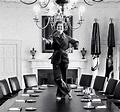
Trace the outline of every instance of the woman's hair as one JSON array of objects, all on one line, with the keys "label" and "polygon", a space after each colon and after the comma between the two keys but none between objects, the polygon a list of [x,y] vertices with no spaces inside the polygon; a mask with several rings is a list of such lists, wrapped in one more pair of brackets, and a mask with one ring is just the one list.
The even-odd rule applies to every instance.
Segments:
[{"label": "woman's hair", "polygon": [[63,24],[63,27],[65,25],[63,21],[57,21],[55,24],[55,29],[56,29],[58,24]]}]

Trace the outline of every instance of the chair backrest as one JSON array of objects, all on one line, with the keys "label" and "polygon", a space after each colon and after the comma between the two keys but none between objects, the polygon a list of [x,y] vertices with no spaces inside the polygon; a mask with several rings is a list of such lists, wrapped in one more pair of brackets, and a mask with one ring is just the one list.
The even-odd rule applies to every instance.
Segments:
[{"label": "chair backrest", "polygon": [[23,75],[23,77],[25,85],[26,88],[31,87],[39,85],[38,84],[36,76],[36,74],[30,74],[26,75]]},{"label": "chair backrest", "polygon": [[3,92],[0,86],[0,99],[2,99],[4,95],[3,96]]},{"label": "chair backrest", "polygon": [[3,93],[3,95],[7,95],[10,94],[10,90],[6,79],[2,79],[1,81],[0,79],[0,86]]},{"label": "chair backrest", "polygon": [[115,88],[117,84],[118,80],[116,80],[112,78],[110,78],[107,85],[105,92],[105,94],[109,95],[113,95]]},{"label": "chair backrest", "polygon": [[119,82],[116,87],[113,94],[113,98],[116,99],[120,99],[120,82]]},{"label": "chair backrest", "polygon": [[104,90],[103,89],[105,81],[105,77],[100,76],[96,76],[93,86],[93,89],[97,90],[98,91]]},{"label": "chair backrest", "polygon": [[80,86],[86,87],[90,87],[92,78],[92,75],[88,75],[82,74],[80,81]]},{"label": "chair backrest", "polygon": [[15,92],[19,91],[20,90],[21,90],[19,82],[17,77],[15,76],[16,77],[12,77],[8,78],[9,83],[11,88],[12,93]]}]

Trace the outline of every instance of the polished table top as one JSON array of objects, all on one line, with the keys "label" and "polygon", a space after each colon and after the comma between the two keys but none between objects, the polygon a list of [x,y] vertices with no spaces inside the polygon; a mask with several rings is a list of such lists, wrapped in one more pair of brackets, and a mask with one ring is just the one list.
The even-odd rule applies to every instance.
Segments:
[{"label": "polished table top", "polygon": [[[81,99],[83,99],[83,96],[79,96],[80,94],[80,92],[77,92],[75,91],[79,89],[73,89],[72,91],[73,99],[71,100],[70,101],[66,95],[66,98],[61,100],[56,100],[56,87],[48,87],[44,90],[39,90],[42,92],[38,93],[35,93],[40,96],[28,96],[28,94],[32,94],[34,95],[36,94],[32,91],[34,90],[27,90],[27,92],[23,91],[19,92],[19,94],[15,97],[11,99],[10,99],[6,102],[0,107],[0,112],[18,112],[18,110],[8,110],[11,108],[13,109],[18,107],[22,109],[21,112],[26,112],[26,108],[30,107],[34,107],[37,109],[33,112],[119,112],[119,108],[116,106],[108,99],[98,102],[99,101],[91,102],[81,102]],[[103,107],[92,109],[84,109],[83,106],[91,105],[92,103],[99,106],[104,105],[108,108],[101,108]],[[23,102],[27,100],[35,100],[36,102],[31,103],[25,102]],[[104,96],[98,93],[98,94],[102,99]]]}]

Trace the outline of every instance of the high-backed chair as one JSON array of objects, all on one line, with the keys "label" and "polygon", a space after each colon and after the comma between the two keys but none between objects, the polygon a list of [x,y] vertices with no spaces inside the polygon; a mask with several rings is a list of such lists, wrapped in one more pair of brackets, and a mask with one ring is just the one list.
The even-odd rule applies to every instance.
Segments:
[{"label": "high-backed chair", "polygon": [[120,107],[120,80],[116,87],[114,91],[113,96],[111,100],[112,101],[118,106]]},{"label": "high-backed chair", "polygon": [[105,78],[105,77],[100,76],[96,76],[93,86],[93,89],[98,91],[102,91],[104,86]]},{"label": "high-backed chair", "polygon": [[0,88],[0,99],[2,99],[4,95],[3,94],[1,87]]},{"label": "high-backed chair", "polygon": [[10,94],[10,90],[7,82],[6,79],[2,79],[1,81],[0,79],[0,86],[4,96]]},{"label": "high-backed chair", "polygon": [[0,79],[0,87],[4,96],[5,99],[9,99],[11,96],[10,90],[6,79],[2,79],[1,81]]},{"label": "high-backed chair", "polygon": [[113,99],[119,99],[120,101],[120,81],[117,85],[113,94]]},{"label": "high-backed chair", "polygon": [[90,87],[92,78],[92,75],[90,75],[82,74],[80,81],[80,86],[85,87]]},{"label": "high-backed chair", "polygon": [[118,80],[111,78],[110,78],[107,85],[106,89],[104,94],[109,97],[109,95],[113,95],[115,88],[117,84]]},{"label": "high-backed chair", "polygon": [[26,88],[31,87],[37,86],[38,84],[36,76],[36,74],[30,74],[26,75],[23,75],[23,77],[25,85]]},{"label": "high-backed chair", "polygon": [[16,77],[12,77],[8,78],[9,83],[11,88],[12,93],[15,93],[21,90],[19,82],[17,77],[15,76]]},{"label": "high-backed chair", "polygon": [[3,94],[1,87],[0,88],[0,106],[6,101],[4,100],[3,99],[4,95]]}]

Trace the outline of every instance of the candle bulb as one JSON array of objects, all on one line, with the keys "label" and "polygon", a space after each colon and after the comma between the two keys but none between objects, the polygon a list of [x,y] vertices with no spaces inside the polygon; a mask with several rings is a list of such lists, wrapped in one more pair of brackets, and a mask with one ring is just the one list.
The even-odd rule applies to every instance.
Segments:
[{"label": "candle bulb", "polygon": [[80,14],[79,19],[80,20],[82,20],[82,16],[84,11],[85,11],[85,7],[84,6],[80,6],[79,9]]},{"label": "candle bulb", "polygon": [[40,6],[39,5],[35,5],[33,8],[33,9],[35,13],[35,19],[38,19],[38,15],[40,10]]},{"label": "candle bulb", "polygon": [[38,19],[38,15],[35,14],[35,19]]},{"label": "candle bulb", "polygon": [[79,20],[82,20],[82,14],[80,12]]}]

